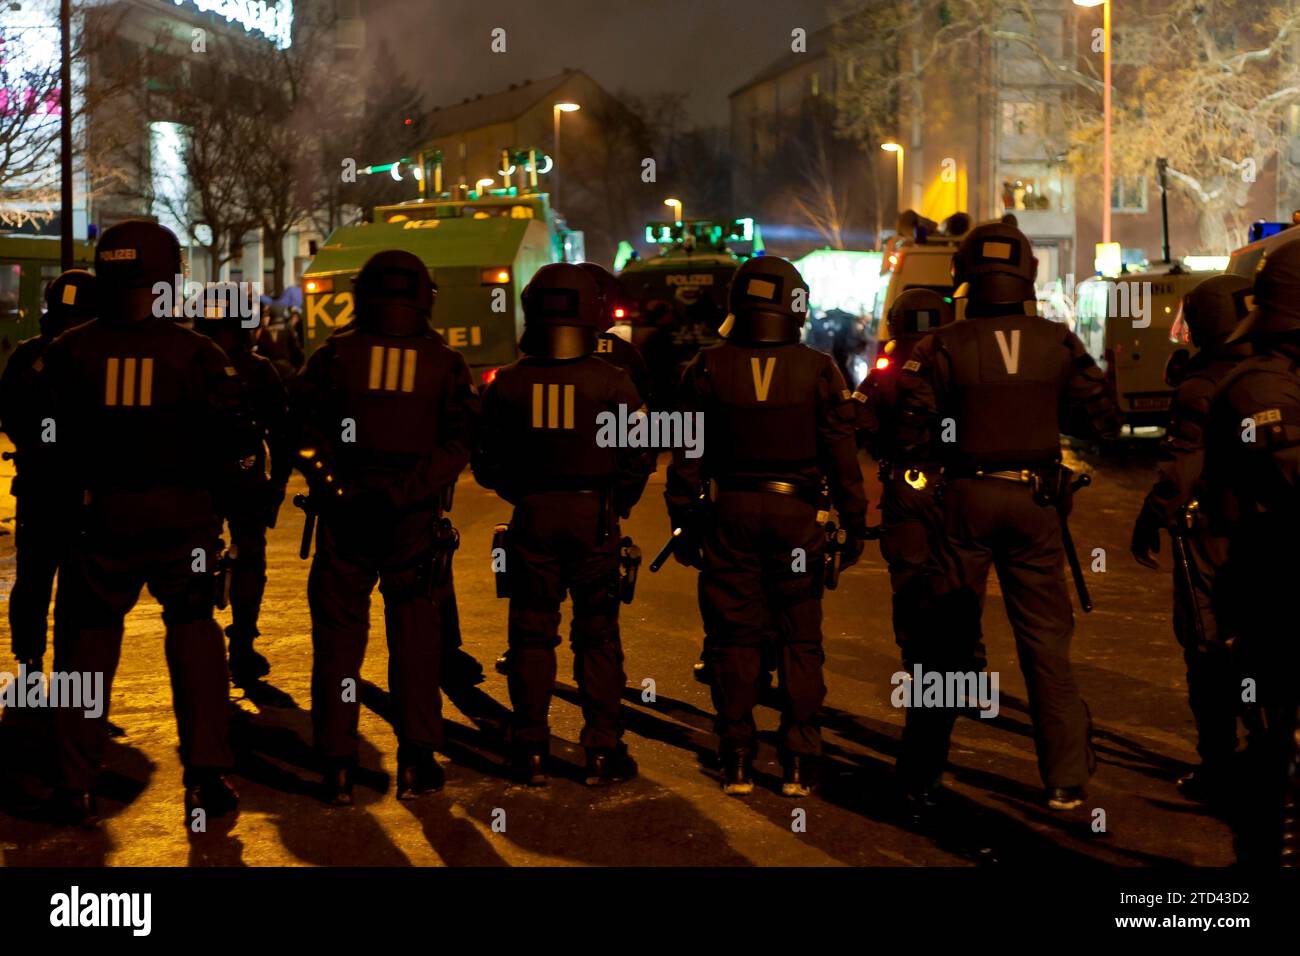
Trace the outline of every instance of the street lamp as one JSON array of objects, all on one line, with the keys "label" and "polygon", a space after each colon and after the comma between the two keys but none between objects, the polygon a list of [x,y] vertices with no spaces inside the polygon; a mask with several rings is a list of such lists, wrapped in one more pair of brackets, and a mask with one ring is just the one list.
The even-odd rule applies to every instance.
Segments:
[{"label": "street lamp", "polygon": [[674,208],[677,222],[684,223],[683,204],[681,200],[674,198],[669,198],[664,200],[664,205]]},{"label": "street lamp", "polygon": [[560,118],[562,113],[575,112],[581,109],[579,104],[571,102],[558,102],[553,105],[553,123],[554,159],[556,167],[552,189],[552,208],[558,207],[559,201],[559,194],[560,176],[558,167],[560,162],[560,137],[561,133]]},{"label": "street lamp", "polygon": [[1111,142],[1112,120],[1112,0],[1072,0],[1075,5],[1087,8],[1102,6],[1104,39],[1103,62],[1103,185],[1102,243],[1111,242],[1112,211],[1112,157]]},{"label": "street lamp", "polygon": [[897,211],[900,215],[903,211],[904,175],[904,165],[905,149],[901,144],[894,141],[887,141],[881,144],[881,149],[887,152],[893,152],[896,156],[897,194]]}]

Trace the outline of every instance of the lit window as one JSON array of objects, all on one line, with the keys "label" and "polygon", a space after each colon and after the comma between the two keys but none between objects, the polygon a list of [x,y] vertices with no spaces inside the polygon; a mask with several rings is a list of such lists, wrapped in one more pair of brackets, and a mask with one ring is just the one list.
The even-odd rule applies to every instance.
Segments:
[{"label": "lit window", "polygon": [[1147,180],[1145,176],[1114,176],[1112,184],[1112,212],[1142,213],[1147,210]]}]

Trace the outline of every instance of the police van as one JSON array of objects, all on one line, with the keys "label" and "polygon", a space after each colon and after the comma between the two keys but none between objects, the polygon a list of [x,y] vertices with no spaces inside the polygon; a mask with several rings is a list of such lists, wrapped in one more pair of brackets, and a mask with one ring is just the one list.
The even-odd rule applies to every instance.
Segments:
[{"label": "police van", "polygon": [[1265,255],[1283,244],[1300,239],[1300,229],[1281,223],[1258,222],[1251,225],[1248,244],[1232,252],[1225,273],[1253,279]]},{"label": "police van", "polygon": [[883,276],[867,326],[868,339],[877,343],[888,342],[892,337],[888,328],[887,315],[893,303],[901,293],[909,289],[920,288],[935,292],[946,298],[951,298],[954,288],[951,268],[953,256],[960,245],[961,239],[956,237],[930,236],[914,240],[906,240],[886,256],[882,263]]},{"label": "police van", "polygon": [[[517,343],[523,328],[521,291],[544,264],[582,259],[582,233],[568,229],[532,176],[504,188],[460,193],[434,192],[427,197],[375,208],[372,221],[341,227],[330,235],[303,272],[306,351],[310,353],[334,332],[353,321],[352,280],[370,257],[377,252],[396,248],[413,253],[427,266],[439,290],[432,323],[449,346],[461,352],[474,375],[485,385],[494,378],[496,370],[518,358]],[[532,151],[506,152],[503,157],[531,170],[536,164]],[[422,158],[423,181],[441,183],[441,167],[429,168]]]},{"label": "police van", "polygon": [[[4,365],[18,342],[39,333],[39,323],[44,310],[45,289],[61,272],[60,238],[0,232],[0,369]],[[94,247],[90,242],[75,241],[73,245],[74,267],[90,269],[93,265]]]},{"label": "police van", "polygon": [[1125,423],[1134,428],[1166,425],[1175,390],[1165,382],[1165,367],[1177,346],[1171,339],[1183,296],[1214,272],[1189,271],[1176,264],[1165,271],[1128,273],[1113,278],[1099,276],[1084,280],[1078,286],[1072,324],[1068,316],[1064,318],[1110,381]]}]

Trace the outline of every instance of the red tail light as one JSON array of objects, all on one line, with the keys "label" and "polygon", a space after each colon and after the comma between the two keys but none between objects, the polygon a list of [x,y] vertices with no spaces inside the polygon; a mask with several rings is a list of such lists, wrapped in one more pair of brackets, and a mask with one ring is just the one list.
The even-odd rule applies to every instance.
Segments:
[{"label": "red tail light", "polygon": [[891,360],[886,356],[878,356],[875,362],[875,368],[878,370],[886,370],[891,364]]},{"label": "red tail light", "polygon": [[481,377],[482,385],[485,387],[491,384],[495,379],[499,370],[498,368],[491,368],[481,372]]},{"label": "red tail light", "polygon": [[626,310],[621,307],[616,307],[613,311],[613,317],[616,319],[623,319],[626,315]]}]

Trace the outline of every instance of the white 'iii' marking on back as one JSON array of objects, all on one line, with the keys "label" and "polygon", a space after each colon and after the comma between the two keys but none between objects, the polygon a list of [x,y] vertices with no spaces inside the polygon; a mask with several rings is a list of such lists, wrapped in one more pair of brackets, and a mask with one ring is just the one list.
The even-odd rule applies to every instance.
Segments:
[{"label": "white 'iii' marking on back", "polygon": [[1010,344],[1008,345],[1004,332],[996,329],[995,335],[1004,365],[1008,374],[1013,375],[1018,373],[1020,342],[1021,334],[1020,330],[1012,330],[1010,334]]}]

